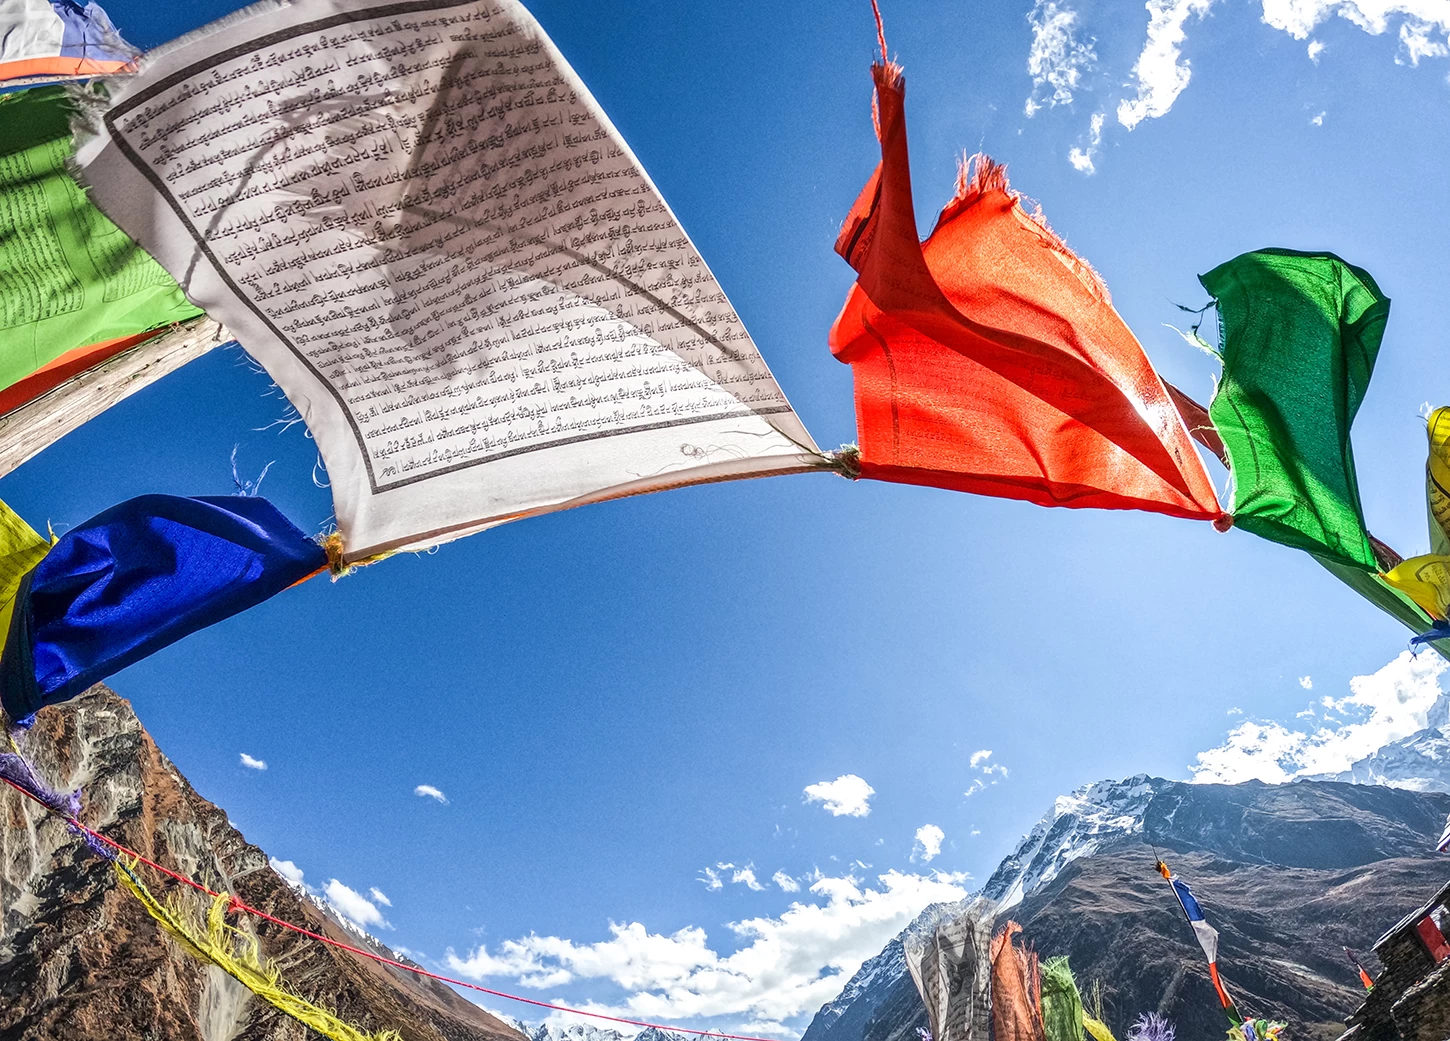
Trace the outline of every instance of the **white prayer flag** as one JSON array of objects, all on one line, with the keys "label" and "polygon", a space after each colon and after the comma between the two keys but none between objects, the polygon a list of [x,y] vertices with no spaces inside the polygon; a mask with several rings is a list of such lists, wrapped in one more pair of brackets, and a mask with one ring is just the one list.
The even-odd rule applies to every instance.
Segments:
[{"label": "white prayer flag", "polygon": [[514,0],[415,0],[398,3],[300,0],[256,6],[148,56],[139,75],[123,83],[79,157],[94,200],[264,365],[314,432],[328,470],[347,559],[430,545],[518,517],[621,496],[702,482],[831,468],[793,412],[715,279],[616,129],[529,13]]}]

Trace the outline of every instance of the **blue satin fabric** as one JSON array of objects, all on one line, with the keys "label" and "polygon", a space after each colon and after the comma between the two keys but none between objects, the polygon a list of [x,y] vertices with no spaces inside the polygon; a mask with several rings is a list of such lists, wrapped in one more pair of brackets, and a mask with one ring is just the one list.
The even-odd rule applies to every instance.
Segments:
[{"label": "blue satin fabric", "polygon": [[256,605],[326,565],[325,552],[265,499],[241,496],[192,498],[148,494],[120,504],[64,534],[21,584],[0,667],[0,703],[11,720],[22,719],[43,705],[67,700],[105,678],[185,636]]}]

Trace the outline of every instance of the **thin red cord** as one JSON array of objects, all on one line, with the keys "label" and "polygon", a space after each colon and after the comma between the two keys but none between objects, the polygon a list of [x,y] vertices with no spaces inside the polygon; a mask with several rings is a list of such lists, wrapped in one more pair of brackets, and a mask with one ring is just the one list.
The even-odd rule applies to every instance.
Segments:
[{"label": "thin red cord", "polygon": [[871,0],[872,7],[878,34],[878,40],[882,56],[882,63],[884,67],[890,65],[887,53],[887,47],[884,35],[884,29],[882,17],[878,5],[877,0]]},{"label": "thin red cord", "polygon": [[[500,998],[544,1008],[632,1026],[720,1039],[724,1041],[780,1041],[780,1038],[770,1039],[686,1028],[605,1015],[506,993],[428,971],[420,967],[403,963],[325,936],[268,914],[245,903],[234,895],[230,895],[229,911],[241,911],[322,943],[411,973]],[[160,873],[213,898],[222,895],[145,857],[114,840],[91,829],[79,821],[48,806],[28,790],[5,777],[1,779],[12,788],[81,831]]]}]

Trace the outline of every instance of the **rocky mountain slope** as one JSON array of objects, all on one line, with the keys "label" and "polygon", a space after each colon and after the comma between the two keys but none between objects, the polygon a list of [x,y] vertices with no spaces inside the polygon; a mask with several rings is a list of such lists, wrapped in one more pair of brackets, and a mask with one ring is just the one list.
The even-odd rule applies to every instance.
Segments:
[{"label": "rocky mountain slope", "polygon": [[[216,969],[197,965],[166,939],[133,897],[117,888],[109,867],[59,822],[12,789],[0,788],[0,1041],[300,1041],[315,1036],[279,1014]],[[57,788],[84,790],[83,820],[153,860],[219,890],[230,890],[255,907],[328,936],[405,961],[370,938],[361,937],[293,889],[268,866],[267,856],[231,827],[224,813],[196,793],[144,731],[127,702],[102,687],[64,706],[45,709],[23,744],[41,774]],[[408,1041],[527,1041],[525,1035],[441,984],[321,945],[264,923],[249,923],[294,990],[365,1030],[395,1029]],[[157,883],[153,890],[164,896],[171,888]]]},{"label": "rocky mountain slope", "polygon": [[[1221,936],[1220,967],[1243,1011],[1287,1019],[1300,1039],[1335,1039],[1363,994],[1340,948],[1364,948],[1444,882],[1450,863],[1429,853],[1450,805],[1450,796],[1383,787],[1318,781],[1289,784],[1193,785],[1141,777],[1092,785],[1060,799],[989,879],[983,891],[1001,902],[1043,956],[1067,954],[1084,990],[1100,984],[1107,1020],[1120,1038],[1139,1012],[1159,1011],[1176,1021],[1180,1041],[1222,1038],[1225,1025],[1193,935],[1152,863],[1160,852],[1193,887]],[[912,1041],[927,1019],[904,964],[901,940],[914,929],[928,928],[947,908],[933,907],[860,970],[837,999],[820,1009],[801,1041]]]}]

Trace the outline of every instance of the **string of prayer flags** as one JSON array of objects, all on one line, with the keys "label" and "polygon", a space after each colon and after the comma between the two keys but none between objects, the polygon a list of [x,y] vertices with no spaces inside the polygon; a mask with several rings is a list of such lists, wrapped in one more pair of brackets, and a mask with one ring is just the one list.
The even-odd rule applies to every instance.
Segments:
[{"label": "string of prayer flags", "polygon": [[346,562],[440,543],[511,519],[602,500],[711,481],[842,468],[815,447],[714,277],[617,130],[533,17],[517,0],[475,0],[401,13],[392,0],[298,0],[232,17],[177,42],[121,85],[78,157],[94,200],[168,269],[262,364],[308,423],[326,464]]},{"label": "string of prayer flags", "polygon": [[1199,278],[1218,306],[1223,373],[1208,411],[1227,451],[1234,480],[1233,524],[1268,539],[1308,551],[1325,559],[1372,572],[1379,568],[1364,522],[1350,442],[1350,428],[1369,384],[1391,304],[1368,273],[1331,254],[1268,249],[1240,255]]},{"label": "string of prayer flags", "polygon": [[1041,1012],[1046,1041],[1083,1041],[1085,1026],[1085,1014],[1080,992],[1069,966],[1068,957],[1064,955],[1047,959],[1041,963]]},{"label": "string of prayer flags", "polygon": [[992,972],[992,1016],[994,1041],[1045,1041],[1041,1012],[1041,981],[1038,960],[1035,951],[1018,947],[1013,938],[1022,930],[1016,921],[1008,921],[991,941]]},{"label": "string of prayer flags", "polygon": [[875,65],[881,161],[847,218],[835,248],[859,274],[829,337],[833,354],[853,369],[862,476],[1019,499],[1046,506],[1133,508],[1210,521],[1222,515],[1206,471],[1167,392],[1136,340],[1114,310],[1101,279],[1037,218],[1025,213],[1001,166],[982,156],[962,168],[957,191],[924,244],[917,238],[905,128],[903,79],[896,66]]},{"label": "string of prayer flags", "polygon": [[70,124],[72,109],[63,87],[43,87],[0,96],[0,414],[8,413],[60,383],[127,350],[159,330],[197,317],[202,313],[187,300],[173,279],[90,202],[65,168],[73,153]]},{"label": "string of prayer flags", "polygon": [[1244,1021],[1220,978],[1217,966],[1218,932],[1206,921],[1201,909],[1188,884],[1177,878],[1163,861],[1159,860],[1156,865],[1159,872],[1170,885],[1184,913],[1207,960],[1211,982],[1232,1024],[1236,1027]]},{"label": "string of prayer flags", "polygon": [[1277,1041],[1281,1033],[1286,1027],[1285,1023],[1260,1019],[1255,1020],[1246,1020],[1229,1028],[1228,1035],[1231,1041]]},{"label": "string of prayer flags", "polygon": [[123,668],[196,631],[256,605],[327,566],[327,553],[263,498],[241,496],[193,498],[149,494],[125,502],[64,533],[20,583],[0,662],[0,705],[11,720],[24,719],[43,705],[65,701]]},{"label": "string of prayer flags", "polygon": [[203,924],[193,909],[177,897],[163,904],[135,874],[136,864],[113,858],[113,869],[121,886],[135,897],[160,928],[189,956],[201,964],[215,966],[274,1008],[329,1041],[403,1041],[397,1031],[366,1032],[355,1027],[325,1009],[296,995],[283,983],[278,966],[262,957],[256,937],[228,925],[225,918],[231,898],[226,893],[219,893],[210,904]]},{"label": "string of prayer flags", "polygon": [[103,9],[93,2],[83,4],[75,0],[6,0],[0,7],[0,87],[32,82],[82,78],[122,72],[132,65],[140,53],[122,38]]}]

